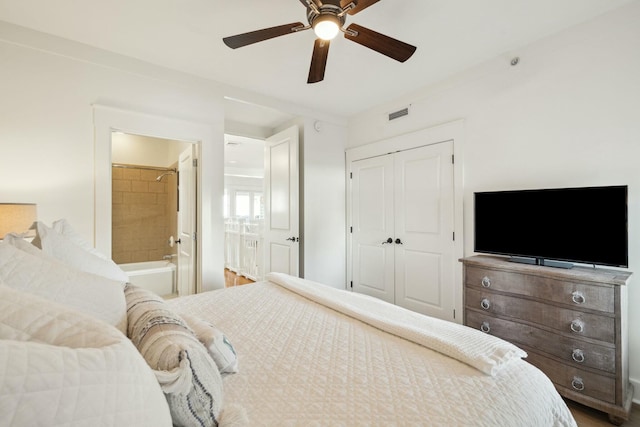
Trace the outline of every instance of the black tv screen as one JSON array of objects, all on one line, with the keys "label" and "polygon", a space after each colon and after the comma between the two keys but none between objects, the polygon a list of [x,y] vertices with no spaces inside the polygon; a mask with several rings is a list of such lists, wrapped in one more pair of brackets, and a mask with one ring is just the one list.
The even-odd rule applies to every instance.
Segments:
[{"label": "black tv screen", "polygon": [[627,186],[591,187],[530,190],[479,192],[474,193],[474,248],[475,252],[531,258],[538,260],[554,260],[621,267],[628,267],[627,190]]}]

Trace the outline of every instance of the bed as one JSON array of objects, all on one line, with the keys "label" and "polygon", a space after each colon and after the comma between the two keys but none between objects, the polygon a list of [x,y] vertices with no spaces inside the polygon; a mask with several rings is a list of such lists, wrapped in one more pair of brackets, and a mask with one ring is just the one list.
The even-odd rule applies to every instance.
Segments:
[{"label": "bed", "polygon": [[270,274],[267,281],[169,300],[169,304],[175,310],[205,319],[220,328],[234,345],[239,359],[239,372],[224,377],[225,401],[242,405],[252,426],[370,426],[374,425],[487,426],[575,426],[575,421],[550,381],[541,371],[521,359],[522,351],[504,342],[463,326],[426,317],[366,296],[331,288],[321,284],[280,274]]},{"label": "bed", "polygon": [[507,342],[462,325],[424,316],[367,296],[279,273],[270,273],[265,281],[166,300],[150,291],[127,282],[128,278],[111,260],[98,253],[63,220],[50,228],[40,223],[33,245],[16,236],[6,236],[0,247],[0,425],[169,427],[173,426],[420,426],[576,426],[574,418],[548,378],[527,362],[524,351]]}]

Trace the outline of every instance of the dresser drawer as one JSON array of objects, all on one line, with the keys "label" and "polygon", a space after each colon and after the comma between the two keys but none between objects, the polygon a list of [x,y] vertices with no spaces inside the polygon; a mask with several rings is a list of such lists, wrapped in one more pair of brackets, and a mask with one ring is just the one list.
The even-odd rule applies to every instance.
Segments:
[{"label": "dresser drawer", "polygon": [[578,368],[587,367],[596,369],[615,374],[615,347],[589,343],[582,340],[567,337],[532,326],[512,321],[492,317],[486,313],[466,309],[465,314],[465,325],[477,329],[486,331],[490,334],[504,339],[522,347],[530,347],[558,358],[568,365]]},{"label": "dresser drawer", "polygon": [[514,343],[528,353],[527,361],[536,366],[551,379],[559,393],[565,397],[608,413],[611,420],[627,420],[630,412],[633,390],[628,378],[629,369],[627,332],[629,328],[626,313],[628,309],[627,288],[632,273],[618,270],[578,267],[564,269],[545,266],[513,263],[504,257],[477,255],[461,259],[464,264],[464,324]]},{"label": "dresser drawer", "polygon": [[465,307],[482,310],[493,315],[505,316],[530,322],[580,337],[586,337],[615,344],[615,319],[611,317],[586,313],[579,311],[557,307],[536,301],[526,300],[516,297],[498,294],[485,290],[465,288]]},{"label": "dresser drawer", "polygon": [[509,293],[537,298],[580,308],[613,313],[615,309],[614,286],[610,285],[595,285],[591,283],[587,283],[559,280],[551,278],[519,273],[468,266],[465,270],[465,282],[467,286],[476,289],[489,289]]},{"label": "dresser drawer", "polygon": [[562,395],[564,389],[613,404],[616,404],[616,383],[615,378],[604,375],[600,375],[595,373],[564,365],[537,353],[533,349],[522,348],[528,352],[527,361],[537,367],[545,373],[558,388]]}]

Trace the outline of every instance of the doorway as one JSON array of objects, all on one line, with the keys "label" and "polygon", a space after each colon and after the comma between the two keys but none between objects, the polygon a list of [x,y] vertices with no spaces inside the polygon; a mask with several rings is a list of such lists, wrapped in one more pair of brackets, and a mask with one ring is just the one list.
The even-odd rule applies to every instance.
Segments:
[{"label": "doorway", "polygon": [[264,139],[225,134],[224,203],[225,238],[225,287],[261,280],[264,275],[264,268],[262,256],[264,221]]},{"label": "doorway", "polygon": [[220,130],[223,126],[223,119],[216,118],[210,123],[198,123],[175,118],[143,113],[96,104],[92,106],[94,123],[95,153],[95,194],[94,213],[95,217],[94,242],[96,249],[106,254],[111,254],[111,230],[112,216],[111,201],[112,197],[111,158],[112,132],[119,131],[131,134],[151,136],[180,141],[187,141],[197,148],[199,165],[195,184],[196,198],[196,225],[201,237],[195,242],[198,267],[195,272],[196,292],[224,288],[223,259],[223,247],[222,243],[224,234],[222,215],[223,177],[223,146]]},{"label": "doorway", "polygon": [[[296,117],[280,110],[237,99],[225,98],[225,109],[224,182],[225,276],[233,278],[229,283],[240,283],[246,279],[261,280],[270,269],[265,260],[265,235],[268,201],[268,195],[266,189],[266,144],[270,139],[296,122]],[[299,219],[296,208],[295,219],[297,224]]]},{"label": "doorway", "polygon": [[228,272],[254,281],[261,280],[267,272],[281,272],[295,276],[299,275],[300,218],[299,213],[299,128],[294,125],[263,140],[225,135],[225,277],[229,276]]},{"label": "doorway", "polygon": [[[195,256],[191,239],[193,228],[192,213],[196,213],[196,196],[191,177],[193,144],[186,142],[138,135],[121,132],[112,132],[111,145],[112,153],[112,258],[118,264],[126,264],[128,270],[137,266],[153,266],[163,262],[168,263],[176,273],[168,295],[186,295],[195,292]],[[185,171],[182,159],[187,153],[189,168]]]}]

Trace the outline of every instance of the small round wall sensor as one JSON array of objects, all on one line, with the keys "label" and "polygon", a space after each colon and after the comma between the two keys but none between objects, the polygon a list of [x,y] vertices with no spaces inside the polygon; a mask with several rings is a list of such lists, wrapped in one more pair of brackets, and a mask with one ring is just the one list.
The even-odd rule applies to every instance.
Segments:
[{"label": "small round wall sensor", "polygon": [[320,132],[322,128],[322,125],[320,121],[315,121],[314,124],[314,129],[318,132]]},{"label": "small round wall sensor", "polygon": [[516,66],[519,62],[519,57],[516,57],[512,58],[510,63],[511,65],[512,66]]}]

